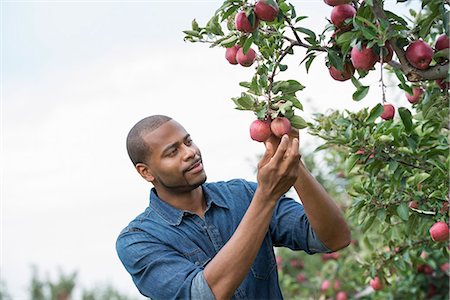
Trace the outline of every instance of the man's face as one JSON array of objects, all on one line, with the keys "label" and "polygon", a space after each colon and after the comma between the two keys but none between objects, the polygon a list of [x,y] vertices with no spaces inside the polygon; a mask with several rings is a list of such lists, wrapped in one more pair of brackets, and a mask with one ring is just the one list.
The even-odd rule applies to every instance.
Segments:
[{"label": "man's face", "polygon": [[147,159],[147,164],[154,179],[152,182],[156,188],[163,188],[172,192],[186,192],[195,189],[206,181],[206,175],[204,171],[200,151],[184,128],[174,120],[170,120],[155,130],[145,135],[144,139],[151,150],[151,153]]}]

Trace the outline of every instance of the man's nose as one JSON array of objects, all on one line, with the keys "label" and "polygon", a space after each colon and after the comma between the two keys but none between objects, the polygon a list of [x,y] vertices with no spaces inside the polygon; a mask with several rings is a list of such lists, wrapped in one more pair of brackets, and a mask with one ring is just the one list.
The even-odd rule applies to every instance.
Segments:
[{"label": "man's nose", "polygon": [[184,145],[184,157],[186,160],[196,156],[196,152],[197,153],[195,148],[191,146]]}]

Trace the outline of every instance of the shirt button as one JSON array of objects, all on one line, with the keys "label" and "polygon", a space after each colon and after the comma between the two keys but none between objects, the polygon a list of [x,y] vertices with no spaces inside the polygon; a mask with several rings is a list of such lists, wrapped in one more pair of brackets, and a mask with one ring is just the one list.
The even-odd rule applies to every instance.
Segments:
[{"label": "shirt button", "polygon": [[197,261],[196,260],[195,265],[199,266],[197,265],[199,265],[201,264]]}]

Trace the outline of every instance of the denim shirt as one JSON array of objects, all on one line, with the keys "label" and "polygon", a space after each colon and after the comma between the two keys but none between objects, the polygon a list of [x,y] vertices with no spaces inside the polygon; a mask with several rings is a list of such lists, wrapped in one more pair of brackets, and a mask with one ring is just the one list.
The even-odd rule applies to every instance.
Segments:
[{"label": "denim shirt", "polygon": [[[190,212],[177,209],[160,199],[153,188],[150,195],[150,203],[146,210],[132,221],[120,234],[117,240],[116,247],[120,259],[132,278],[140,293],[153,299],[181,299],[214,298],[203,276],[203,271],[208,262],[213,258],[232,236],[248,208],[257,187],[256,183],[237,179],[226,182],[206,183],[202,186],[207,206],[203,219]],[[249,273],[233,295],[232,299],[282,299],[273,246],[284,246],[294,250],[302,250],[310,254],[331,251],[318,240],[310,226],[302,205],[293,199],[283,195],[277,203],[269,228]]]}]

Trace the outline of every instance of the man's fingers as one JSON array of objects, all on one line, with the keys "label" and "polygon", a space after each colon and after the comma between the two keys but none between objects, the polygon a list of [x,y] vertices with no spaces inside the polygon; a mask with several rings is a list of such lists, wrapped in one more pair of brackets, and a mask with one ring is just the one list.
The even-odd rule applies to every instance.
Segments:
[{"label": "man's fingers", "polygon": [[290,143],[289,138],[287,135],[283,135],[281,139],[280,143],[272,159],[277,161],[278,162],[282,161],[288,148]]}]

